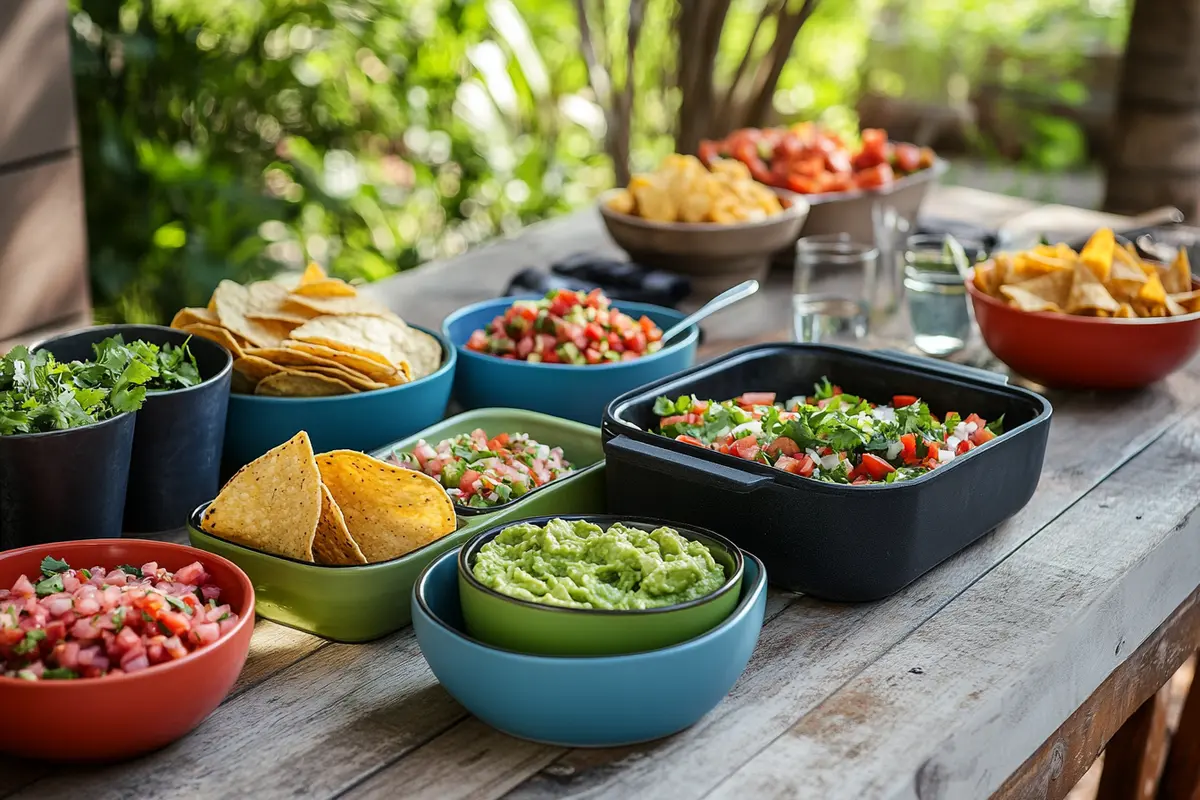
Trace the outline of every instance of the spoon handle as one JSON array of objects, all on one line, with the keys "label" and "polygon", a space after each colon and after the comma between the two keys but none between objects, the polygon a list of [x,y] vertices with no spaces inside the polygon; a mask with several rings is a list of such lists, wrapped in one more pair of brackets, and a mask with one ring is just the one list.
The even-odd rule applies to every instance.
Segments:
[{"label": "spoon handle", "polygon": [[757,292],[759,288],[758,280],[748,280],[733,287],[718,295],[700,308],[666,331],[661,339],[664,344],[682,333],[694,324],[714,313]]}]

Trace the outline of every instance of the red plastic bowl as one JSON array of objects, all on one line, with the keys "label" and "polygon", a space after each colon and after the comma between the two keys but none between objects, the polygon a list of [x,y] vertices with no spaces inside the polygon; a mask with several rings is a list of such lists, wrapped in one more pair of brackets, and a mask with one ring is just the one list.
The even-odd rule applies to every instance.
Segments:
[{"label": "red plastic bowl", "polygon": [[38,575],[42,559],[49,554],[65,560],[74,567],[138,565],[151,561],[173,571],[199,560],[221,590],[221,602],[229,603],[240,617],[235,627],[218,641],[178,660],[154,666],[132,674],[93,679],[36,682],[0,677],[0,703],[7,733],[0,735],[0,750],[20,757],[65,761],[90,761],[128,758],[165,746],[192,731],[222,702],[234,684],[246,660],[254,624],[254,590],[249,578],[229,560],[188,546],[164,542],[130,539],[102,539],[37,545],[0,553],[0,585],[9,588],[21,574]]},{"label": "red plastic bowl", "polygon": [[973,284],[973,269],[966,282],[982,337],[991,352],[1020,375],[1046,386],[1056,388],[1117,390],[1139,388],[1160,380],[1186,364],[1200,347],[1200,313],[1160,318],[1095,318],[1058,313],[1022,311],[982,292]]}]

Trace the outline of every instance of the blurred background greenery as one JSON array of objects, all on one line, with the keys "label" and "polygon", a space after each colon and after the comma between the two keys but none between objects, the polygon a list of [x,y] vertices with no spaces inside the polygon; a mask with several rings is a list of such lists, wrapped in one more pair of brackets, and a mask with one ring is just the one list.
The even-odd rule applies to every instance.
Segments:
[{"label": "blurred background greenery", "polygon": [[[219,279],[247,280],[315,259],[343,278],[376,279],[583,205],[613,182],[613,167],[604,150],[605,114],[589,84],[573,0],[71,0],[94,299],[100,321],[165,321],[182,305],[202,305]],[[773,95],[773,118],[783,121],[821,117],[837,125],[882,124],[901,138],[920,138],[948,152],[1046,170],[1078,170],[1102,147],[1115,71],[1128,23],[1128,0],[839,0],[820,3],[801,31]],[[635,77],[630,160],[634,169],[649,167],[671,150],[678,104],[672,17],[682,0],[647,0]],[[715,73],[734,73],[767,0],[733,0],[720,44]],[[621,2],[601,24],[621,31]]]}]

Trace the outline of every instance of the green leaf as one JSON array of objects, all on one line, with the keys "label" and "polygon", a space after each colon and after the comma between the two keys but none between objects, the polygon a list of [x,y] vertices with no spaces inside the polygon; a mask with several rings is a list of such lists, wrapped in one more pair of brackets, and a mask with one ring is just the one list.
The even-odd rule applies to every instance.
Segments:
[{"label": "green leaf", "polygon": [[66,668],[54,668],[46,669],[42,674],[42,680],[65,680],[78,679],[79,675],[76,671]]},{"label": "green leaf", "polygon": [[64,572],[70,569],[69,565],[66,561],[55,558],[51,556],[47,556],[41,561],[40,568],[43,576],[48,577]]},{"label": "green leaf", "polygon": [[675,402],[666,397],[659,396],[654,403],[653,412],[656,416],[663,417],[673,415],[675,411]]},{"label": "green leaf", "polygon": [[127,564],[122,564],[117,568],[122,571],[137,578],[143,577],[141,569],[137,567]]},{"label": "green leaf", "polygon": [[58,593],[65,592],[62,575],[56,574],[39,581],[35,586],[35,590],[38,597],[43,597]]}]

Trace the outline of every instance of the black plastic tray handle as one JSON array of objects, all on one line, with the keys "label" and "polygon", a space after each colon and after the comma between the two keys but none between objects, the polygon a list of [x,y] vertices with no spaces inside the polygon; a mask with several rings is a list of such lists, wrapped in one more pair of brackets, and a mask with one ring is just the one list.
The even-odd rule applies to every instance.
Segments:
[{"label": "black plastic tray handle", "polygon": [[663,447],[655,447],[623,435],[618,435],[605,444],[606,449],[619,450],[636,460],[653,459],[653,468],[676,479],[702,484],[713,488],[741,494],[749,493],[761,486],[772,482],[771,478],[747,473],[723,465],[715,464]]},{"label": "black plastic tray handle", "polygon": [[991,383],[1004,385],[1008,385],[1008,376],[1003,374],[980,368],[944,361],[929,357],[916,355],[893,349],[881,349],[873,352],[877,355],[927,371],[949,375],[956,377],[986,381]]}]

